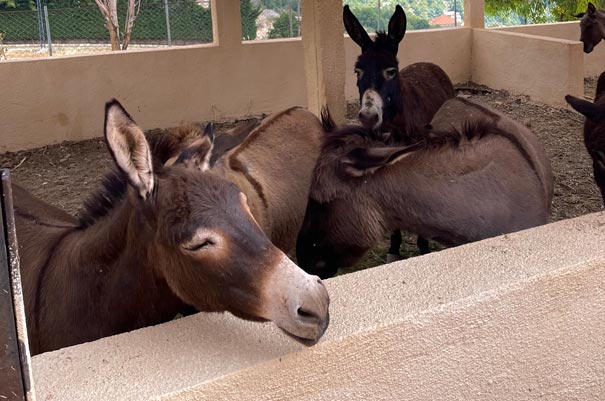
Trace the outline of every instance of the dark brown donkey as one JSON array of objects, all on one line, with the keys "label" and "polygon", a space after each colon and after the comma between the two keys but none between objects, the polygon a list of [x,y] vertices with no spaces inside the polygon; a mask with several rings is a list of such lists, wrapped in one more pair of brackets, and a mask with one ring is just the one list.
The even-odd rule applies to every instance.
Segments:
[{"label": "dark brown donkey", "polygon": [[234,185],[207,168],[212,148],[212,135],[205,135],[190,143],[163,167],[152,163],[151,147],[160,155],[162,143],[149,144],[142,132],[118,102],[112,101],[106,105],[105,137],[116,166],[116,171],[106,177],[103,189],[87,203],[83,217],[80,221],[37,199],[21,188],[14,186],[16,218],[30,345],[35,354],[171,320],[185,303],[205,312],[228,311],[241,318],[253,320],[271,320],[286,333],[305,344],[313,344],[322,336],[328,324],[328,293],[320,280],[303,272],[272,244],[251,215],[244,194]]},{"label": "dark brown donkey", "polygon": [[448,76],[439,66],[429,63],[416,63],[399,70],[397,56],[399,45],[405,34],[407,21],[405,12],[398,4],[388,26],[388,33],[378,32],[374,42],[347,6],[344,7],[343,20],[347,33],[361,48],[362,52],[355,65],[361,107],[358,118],[368,130],[391,133],[393,143],[408,144],[414,142],[424,126],[430,122],[434,115],[444,102],[455,96],[453,86]]},{"label": "dark brown donkey", "polygon": [[333,276],[339,267],[352,264],[389,232],[402,229],[450,246],[454,246],[540,225],[547,222],[553,192],[552,173],[544,148],[528,129],[500,113],[482,105],[461,99],[451,99],[445,103],[432,121],[432,127],[421,142],[408,146],[385,147],[382,142],[369,138],[363,127],[349,126],[327,134],[315,169],[305,219],[297,242],[297,257],[300,267],[321,277]]},{"label": "dark brown donkey", "polygon": [[584,142],[587,150],[593,161],[593,165],[594,179],[600,189],[603,201],[605,205],[605,72],[600,75],[597,86],[595,99],[594,103],[568,95],[565,100],[576,110],[586,117],[584,129]]},{"label": "dark brown donkey", "polygon": [[[374,42],[349,8],[345,6],[343,12],[343,22],[350,37],[361,47],[362,53],[359,57],[355,66],[361,106],[359,117],[363,125],[374,133],[376,137],[386,139],[389,143],[402,145],[414,143],[424,131],[424,126],[429,123],[444,102],[455,96],[453,85],[446,73],[437,65],[430,63],[414,63],[399,71],[397,56],[399,45],[406,32],[407,20],[403,7],[397,5],[394,13],[389,22],[388,33],[378,32]],[[391,261],[400,259],[401,233],[397,231],[391,235],[391,243],[387,259]],[[417,243],[422,254],[429,252],[428,240],[419,237]]]},{"label": "dark brown donkey", "polygon": [[586,12],[573,15],[581,19],[580,25],[581,29],[581,34],[580,41],[583,42],[585,53],[591,53],[596,45],[597,46],[605,37],[605,12],[596,9],[596,7],[589,1]]}]

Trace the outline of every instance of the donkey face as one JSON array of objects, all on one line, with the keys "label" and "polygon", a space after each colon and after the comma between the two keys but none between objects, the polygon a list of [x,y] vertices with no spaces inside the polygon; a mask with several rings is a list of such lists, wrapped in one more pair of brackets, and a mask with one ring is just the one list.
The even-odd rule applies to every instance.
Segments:
[{"label": "donkey face", "polygon": [[575,14],[575,16],[581,18],[580,27],[581,25],[581,35],[580,40],[584,45],[584,53],[591,53],[596,45],[605,37],[605,30],[601,22],[598,17],[598,12],[595,6],[589,1],[587,11],[584,13]]},{"label": "donkey face", "polygon": [[320,280],[303,272],[269,241],[252,216],[245,197],[236,186],[209,171],[208,162],[212,148],[212,127],[194,140],[188,141],[180,152],[154,171],[148,143],[143,133],[117,101],[112,101],[106,105],[105,136],[118,167],[124,173],[132,189],[130,196],[136,198],[141,210],[137,215],[139,220],[141,248],[146,247],[142,254],[147,254],[157,274],[162,276],[176,295],[186,303],[201,311],[217,312],[228,311],[239,317],[252,320],[271,320],[288,334],[308,345],[315,343],[323,334],[329,322],[328,307],[329,299],[325,288]]},{"label": "donkey face", "polygon": [[361,108],[359,114],[360,121],[366,128],[376,130],[380,128],[384,120],[388,120],[394,116],[399,106],[400,89],[397,54],[399,44],[405,35],[406,27],[406,16],[401,6],[397,5],[396,10],[389,22],[388,33],[378,32],[376,40],[372,41],[368,34],[347,6],[344,7],[343,16],[344,25],[351,38],[361,47],[362,51],[355,66],[355,70],[359,92]]},{"label": "donkey face", "polygon": [[368,188],[376,173],[381,169],[397,161],[411,152],[410,147],[378,147],[363,134],[359,127],[348,129],[341,129],[339,133],[329,134],[323,146],[315,169],[305,216],[297,242],[297,260],[301,267],[306,271],[324,278],[333,276],[339,267],[350,265],[363,256],[365,252],[380,240],[389,227],[379,203],[376,199],[385,194],[376,193],[377,187]]}]

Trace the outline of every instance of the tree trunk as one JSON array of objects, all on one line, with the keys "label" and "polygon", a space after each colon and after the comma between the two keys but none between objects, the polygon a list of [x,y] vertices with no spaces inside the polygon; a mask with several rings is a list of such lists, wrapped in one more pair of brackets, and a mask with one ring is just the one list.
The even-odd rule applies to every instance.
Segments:
[{"label": "tree trunk", "polygon": [[115,51],[120,50],[119,32],[117,26],[113,26],[113,24],[110,19],[107,22],[107,27],[109,32],[112,51]]},{"label": "tree trunk", "polygon": [[137,16],[140,9],[140,0],[128,0],[127,10],[125,23],[124,36],[122,46],[122,50],[127,50],[131,37],[132,30],[134,25],[134,22]]}]

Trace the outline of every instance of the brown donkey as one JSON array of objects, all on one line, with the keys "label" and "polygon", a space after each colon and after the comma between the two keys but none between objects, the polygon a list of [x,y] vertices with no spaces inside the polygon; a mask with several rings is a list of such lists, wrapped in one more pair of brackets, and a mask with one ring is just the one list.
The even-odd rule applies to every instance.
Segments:
[{"label": "brown donkey", "polygon": [[454,246],[540,225],[547,222],[553,192],[552,173],[544,148],[528,129],[500,113],[481,105],[461,99],[452,99],[444,104],[433,120],[431,130],[423,134],[423,140],[413,145],[400,147],[385,147],[382,142],[371,139],[362,127],[348,126],[327,134],[315,169],[305,219],[297,242],[297,257],[300,267],[321,277],[333,276],[339,267],[352,264],[379,241],[386,232],[403,229],[450,246]]},{"label": "brown donkey", "polygon": [[300,108],[291,108],[282,112],[265,118],[246,138],[241,144],[235,147],[218,160],[213,168],[215,172],[238,186],[242,192],[246,194],[253,216],[274,244],[285,253],[295,250],[296,239],[303,220],[313,171],[319,152],[324,131],[318,118],[310,112]]},{"label": "brown donkey", "polygon": [[596,7],[590,1],[587,7],[587,11],[583,13],[574,14],[575,17],[581,18],[580,26],[581,28],[581,32],[580,41],[583,42],[585,53],[591,53],[594,49],[605,37],[605,12],[596,9]]},{"label": "brown donkey", "polygon": [[116,171],[106,177],[103,189],[87,203],[83,217],[80,221],[37,199],[16,185],[13,190],[30,345],[35,354],[171,320],[186,303],[205,313],[228,311],[243,319],[272,321],[287,334],[308,345],[316,343],[328,326],[328,293],[320,280],[303,272],[272,244],[251,215],[244,194],[234,185],[207,168],[213,143],[211,131],[189,143],[176,159],[168,160],[164,166],[152,161],[151,148],[158,154],[166,154],[160,138],[158,143],[150,144],[143,133],[116,100],[106,105],[105,138],[116,165]]},{"label": "brown donkey", "polygon": [[453,85],[446,73],[437,65],[429,63],[416,63],[399,70],[397,56],[399,45],[405,34],[407,21],[405,11],[397,4],[396,10],[389,22],[388,33],[378,32],[374,42],[347,6],[343,9],[343,20],[347,33],[361,48],[362,52],[355,65],[361,107],[358,118],[368,130],[391,134],[391,141],[398,144],[409,144],[415,141],[425,125],[429,123],[437,111],[445,101],[455,96]]},{"label": "brown donkey", "polygon": [[570,95],[566,96],[566,101],[577,111],[584,115],[586,118],[584,129],[584,142],[587,150],[593,161],[593,167],[594,179],[600,190],[604,204],[605,204],[605,71],[600,76],[598,81],[594,103],[583,100]]}]

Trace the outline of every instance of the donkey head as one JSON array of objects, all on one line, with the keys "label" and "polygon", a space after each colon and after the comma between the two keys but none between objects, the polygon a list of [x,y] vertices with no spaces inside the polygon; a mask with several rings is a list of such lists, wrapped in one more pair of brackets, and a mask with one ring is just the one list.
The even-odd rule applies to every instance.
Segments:
[{"label": "donkey head", "polygon": [[114,100],[106,104],[105,136],[115,162],[132,189],[127,193],[136,210],[135,215],[137,231],[135,237],[142,257],[149,261],[156,274],[164,278],[171,289],[181,300],[200,311],[215,312],[228,311],[241,318],[253,320],[271,320],[288,334],[306,344],[314,344],[323,334],[329,322],[328,308],[329,298],[325,288],[319,278],[306,274],[271,243],[251,215],[245,196],[236,186],[220,177],[207,168],[213,145],[213,129],[210,125],[196,137],[188,135],[181,151],[161,165],[153,163],[149,145],[142,131],[118,102]]},{"label": "donkey head", "polygon": [[326,135],[314,172],[305,216],[297,242],[297,259],[300,266],[306,271],[324,278],[333,276],[339,267],[352,264],[381,239],[388,227],[380,205],[376,198],[385,195],[377,192],[379,186],[368,187],[381,170],[412,153],[415,147],[385,147],[378,141],[371,140],[363,128],[350,126]]},{"label": "donkey head", "polygon": [[584,53],[591,53],[596,45],[605,37],[605,30],[599,17],[599,12],[593,4],[589,1],[587,11],[583,13],[574,14],[575,17],[581,18],[580,27],[581,25],[581,35],[580,40],[584,45]]},{"label": "donkey head", "polygon": [[374,42],[347,5],[343,12],[343,20],[347,32],[354,41],[361,47],[362,53],[359,57],[355,66],[355,70],[359,92],[361,108],[359,114],[360,121],[366,128],[375,130],[379,129],[384,121],[393,118],[399,108],[400,96],[400,89],[397,54],[399,45],[406,32],[406,15],[401,6],[397,5],[395,12],[389,21],[388,33],[378,32]]}]

